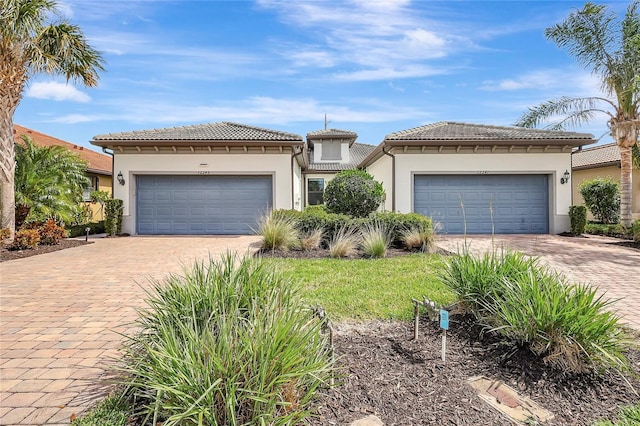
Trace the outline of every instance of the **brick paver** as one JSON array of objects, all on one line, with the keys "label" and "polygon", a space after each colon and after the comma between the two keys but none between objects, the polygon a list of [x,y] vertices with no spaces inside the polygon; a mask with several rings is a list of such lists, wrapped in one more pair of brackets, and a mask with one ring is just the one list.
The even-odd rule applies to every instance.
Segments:
[{"label": "brick paver", "polygon": [[560,272],[572,281],[590,284],[597,287],[607,298],[616,300],[612,307],[622,316],[623,321],[636,330],[640,331],[640,251],[619,245],[620,240],[605,237],[591,236],[584,238],[576,238],[553,235],[500,235],[495,237],[487,236],[440,236],[439,246],[453,252],[461,252],[466,245],[472,253],[477,254],[505,248],[514,249],[539,258],[541,262]]},{"label": "brick paver", "polygon": [[169,273],[180,273],[183,266],[210,257],[217,259],[227,251],[245,254],[259,239],[253,236],[225,237],[136,237],[94,240],[92,244],[27,258],[0,263],[0,425],[19,425],[68,424],[71,414],[79,414],[94,403],[97,395],[92,393],[111,358],[116,355],[121,341],[121,333],[131,332],[136,308],[141,306],[145,297],[143,289],[153,279],[161,279]]}]

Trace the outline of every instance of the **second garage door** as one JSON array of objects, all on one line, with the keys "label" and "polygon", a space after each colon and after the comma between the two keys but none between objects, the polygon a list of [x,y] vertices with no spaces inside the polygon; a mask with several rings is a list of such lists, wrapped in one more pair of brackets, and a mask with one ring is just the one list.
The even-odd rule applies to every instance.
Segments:
[{"label": "second garage door", "polygon": [[442,225],[440,233],[453,234],[463,234],[465,230],[469,234],[485,234],[548,233],[549,228],[548,207],[549,200],[547,175],[416,175],[414,181],[414,211],[431,217]]},{"label": "second garage door", "polygon": [[260,216],[272,208],[272,176],[163,176],[139,175],[137,179],[136,194],[137,230],[138,234],[175,235],[251,234]]}]

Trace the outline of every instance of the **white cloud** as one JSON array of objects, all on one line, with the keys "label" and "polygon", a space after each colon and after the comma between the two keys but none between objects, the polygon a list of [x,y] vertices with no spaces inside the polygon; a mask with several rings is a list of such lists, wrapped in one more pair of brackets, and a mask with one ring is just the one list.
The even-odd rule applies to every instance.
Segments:
[{"label": "white cloud", "polygon": [[409,65],[402,67],[391,67],[371,69],[366,69],[350,72],[340,72],[333,75],[339,80],[352,81],[367,81],[388,80],[409,78],[424,77],[447,73],[444,69],[441,70],[421,65]]},{"label": "white cloud", "polygon": [[557,93],[552,97],[567,96],[602,96],[600,89],[600,83],[597,77],[587,72],[564,69],[544,69],[529,72],[515,77],[499,80],[488,80],[483,82],[479,89],[490,91],[509,91],[532,90],[543,92],[552,92]]},{"label": "white cloud", "polygon": [[59,101],[88,102],[90,101],[90,97],[85,93],[68,84],[53,81],[51,82],[35,82],[28,87],[25,94],[26,97]]}]

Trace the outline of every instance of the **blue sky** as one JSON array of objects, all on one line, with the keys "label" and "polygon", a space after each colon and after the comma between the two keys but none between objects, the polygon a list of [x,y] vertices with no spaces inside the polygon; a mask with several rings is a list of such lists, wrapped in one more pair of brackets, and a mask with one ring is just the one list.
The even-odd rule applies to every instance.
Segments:
[{"label": "blue sky", "polygon": [[[231,121],[305,135],[323,127],[326,113],[331,127],[358,132],[358,142],[378,145],[386,134],[442,120],[509,126],[530,106],[555,97],[598,95],[599,81],[544,36],[544,30],[585,4],[577,1],[490,1],[352,0],[336,1],[306,0],[204,1],[67,0],[58,2],[64,17],[81,27],[91,44],[102,52],[107,63],[98,88],[89,89],[47,76],[33,77],[14,116],[16,123],[86,147],[95,134],[178,126],[221,121]],[[606,117],[575,130],[593,133],[597,138],[607,132]],[[615,2],[607,4],[622,17],[628,2]],[[607,134],[601,142],[612,141]]]}]

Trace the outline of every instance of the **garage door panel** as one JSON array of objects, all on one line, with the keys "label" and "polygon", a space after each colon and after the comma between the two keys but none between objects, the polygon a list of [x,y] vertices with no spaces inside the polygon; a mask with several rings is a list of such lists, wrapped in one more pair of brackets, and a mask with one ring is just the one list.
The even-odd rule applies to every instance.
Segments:
[{"label": "garage door panel", "polygon": [[[416,175],[414,179],[414,211],[431,217],[436,221],[441,223],[443,233],[458,234],[465,232],[465,220],[467,233],[472,234],[494,233],[548,233],[548,179],[546,175],[423,175]],[[464,208],[463,215],[461,202]]]},{"label": "garage door panel", "polygon": [[272,208],[272,176],[137,176],[137,233],[142,234],[250,234],[259,216]]}]

